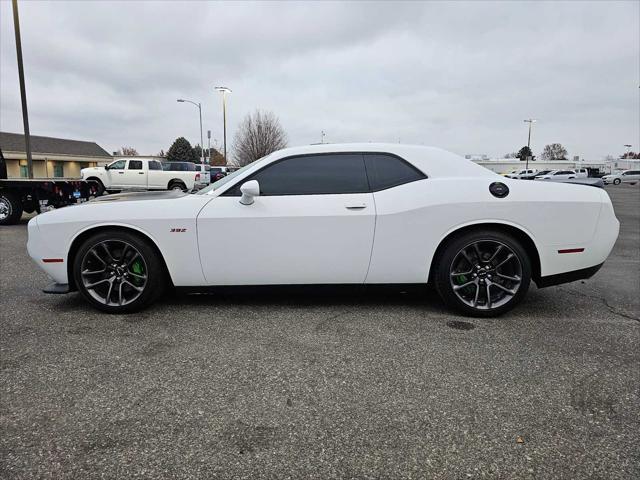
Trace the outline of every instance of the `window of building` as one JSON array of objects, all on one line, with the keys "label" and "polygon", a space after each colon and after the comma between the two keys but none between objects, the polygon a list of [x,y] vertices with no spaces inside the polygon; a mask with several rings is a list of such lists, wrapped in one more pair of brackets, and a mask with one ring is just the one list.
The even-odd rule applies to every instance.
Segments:
[{"label": "window of building", "polygon": [[28,178],[28,166],[26,165],[20,165],[20,177],[23,178]]},{"label": "window of building", "polygon": [[63,162],[54,162],[53,167],[53,177],[55,178],[59,178],[64,177],[64,173]]}]

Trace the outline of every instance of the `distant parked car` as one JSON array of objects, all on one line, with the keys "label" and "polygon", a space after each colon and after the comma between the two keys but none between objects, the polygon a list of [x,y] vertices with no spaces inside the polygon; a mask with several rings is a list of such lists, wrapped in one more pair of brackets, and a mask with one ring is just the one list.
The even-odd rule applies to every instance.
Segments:
[{"label": "distant parked car", "polygon": [[625,170],[627,171],[617,172],[603,176],[602,179],[605,184],[611,184],[618,185],[621,183],[635,183],[640,181],[640,170]]},{"label": "distant parked car", "polygon": [[212,183],[224,177],[230,173],[231,173],[231,169],[229,167],[223,166],[214,166],[210,168],[210,173],[211,181]]},{"label": "distant parked car", "polygon": [[162,167],[164,171],[196,171],[195,164],[191,162],[180,162],[174,161],[176,162],[163,162]]},{"label": "distant parked car", "polygon": [[582,178],[587,178],[588,174],[586,169],[579,169],[578,171],[570,170],[553,170],[546,174],[542,175],[536,175],[534,180],[545,180],[560,181],[569,179]]},{"label": "distant parked car", "polygon": [[508,178],[519,179],[533,179],[537,174],[537,169],[517,169],[503,175]]},{"label": "distant parked car", "polygon": [[195,164],[196,171],[200,173],[200,184],[204,186],[208,186],[211,182],[210,170],[210,166],[206,164]]}]

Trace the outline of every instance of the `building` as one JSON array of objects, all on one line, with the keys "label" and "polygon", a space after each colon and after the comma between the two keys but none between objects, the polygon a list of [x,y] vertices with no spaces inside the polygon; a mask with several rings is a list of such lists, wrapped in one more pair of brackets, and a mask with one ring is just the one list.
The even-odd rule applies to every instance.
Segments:
[{"label": "building", "polygon": [[[31,145],[33,164],[33,178],[80,178],[80,169],[104,164],[112,161],[112,156],[106,151],[94,142],[64,139],[31,135]],[[23,134],[0,132],[0,146],[7,164],[7,173],[9,178],[28,178],[25,138]]]}]

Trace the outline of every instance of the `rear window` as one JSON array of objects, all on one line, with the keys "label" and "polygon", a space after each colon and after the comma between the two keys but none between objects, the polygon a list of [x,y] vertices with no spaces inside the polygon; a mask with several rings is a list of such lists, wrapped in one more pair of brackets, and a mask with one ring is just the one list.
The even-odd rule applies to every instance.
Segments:
[{"label": "rear window", "polygon": [[426,175],[410,164],[406,161],[396,156],[388,154],[366,153],[364,155],[366,168],[370,186],[372,191],[379,191],[426,178]]}]

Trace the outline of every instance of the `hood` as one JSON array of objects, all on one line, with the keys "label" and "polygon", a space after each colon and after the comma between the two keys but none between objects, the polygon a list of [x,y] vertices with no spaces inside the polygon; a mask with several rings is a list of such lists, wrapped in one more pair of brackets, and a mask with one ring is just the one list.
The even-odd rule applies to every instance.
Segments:
[{"label": "hood", "polygon": [[115,202],[138,201],[150,200],[167,199],[185,197],[183,196],[189,195],[179,190],[168,190],[164,191],[152,191],[132,192],[106,195],[98,197],[86,203],[101,202]]}]

